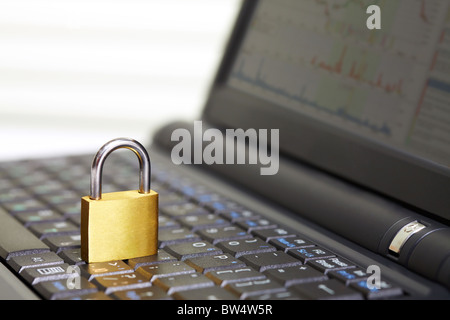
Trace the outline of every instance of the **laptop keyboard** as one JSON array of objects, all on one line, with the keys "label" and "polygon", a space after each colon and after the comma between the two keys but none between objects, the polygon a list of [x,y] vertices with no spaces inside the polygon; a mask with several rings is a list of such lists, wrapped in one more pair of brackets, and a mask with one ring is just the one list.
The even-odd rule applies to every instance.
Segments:
[{"label": "laptop keyboard", "polygon": [[[367,270],[321,246],[300,234],[277,223],[208,188],[180,175],[152,159],[152,189],[159,193],[159,250],[157,255],[120,261],[86,264],[80,257],[80,197],[89,194],[91,156],[82,156],[0,163],[0,206],[7,213],[0,217],[5,229],[0,235],[0,258],[8,267],[43,299],[129,299],[135,300],[206,299],[370,299],[401,298],[406,294],[398,285],[382,280],[375,289],[369,286]],[[137,161],[118,152],[106,162],[103,178],[103,192],[137,189]],[[82,275],[74,278],[75,273]]]}]

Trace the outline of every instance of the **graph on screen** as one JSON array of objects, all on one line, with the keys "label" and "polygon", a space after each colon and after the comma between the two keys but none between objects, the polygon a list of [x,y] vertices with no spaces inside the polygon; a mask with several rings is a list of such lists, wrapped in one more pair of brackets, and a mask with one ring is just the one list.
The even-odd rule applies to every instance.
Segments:
[{"label": "graph on screen", "polygon": [[[436,64],[450,66],[450,50],[448,55],[439,54],[450,36],[449,0],[311,0],[307,1],[285,0],[275,1],[265,0],[257,9],[229,79],[230,85],[274,102],[351,131],[392,144],[424,150],[424,143],[413,137],[418,131],[424,137],[422,125],[428,123],[420,118],[423,102],[431,100],[426,97],[437,87],[444,91],[450,88],[449,72],[437,79],[432,79],[436,69]],[[369,30],[366,25],[367,17],[366,8],[371,4],[379,5],[382,13],[382,26],[380,30]],[[450,157],[450,144],[440,143],[439,150],[435,150],[435,158]],[[450,118],[446,129],[450,130]],[[448,116],[450,111],[447,105]]]}]

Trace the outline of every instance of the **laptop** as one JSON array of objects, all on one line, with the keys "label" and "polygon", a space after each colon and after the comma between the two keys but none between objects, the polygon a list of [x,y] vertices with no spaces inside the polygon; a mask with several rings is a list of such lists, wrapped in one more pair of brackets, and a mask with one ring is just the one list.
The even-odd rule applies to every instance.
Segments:
[{"label": "laptop", "polygon": [[[412,299],[450,299],[450,130],[449,121],[450,79],[448,69],[450,6],[448,1],[392,1],[388,2],[348,1],[247,0],[243,3],[201,117],[198,121],[178,121],[161,126],[148,149],[152,165],[151,188],[159,193],[158,254],[150,256],[88,264],[80,256],[80,197],[89,194],[90,168],[94,154],[45,159],[30,159],[0,163],[0,298],[75,300],[101,299],[152,300],[213,300]],[[128,150],[118,150],[108,157],[103,174],[103,192],[136,189],[139,166],[135,156]],[[207,308],[191,310],[184,308],[181,312],[214,312]],[[227,309],[226,314],[240,311]]]}]

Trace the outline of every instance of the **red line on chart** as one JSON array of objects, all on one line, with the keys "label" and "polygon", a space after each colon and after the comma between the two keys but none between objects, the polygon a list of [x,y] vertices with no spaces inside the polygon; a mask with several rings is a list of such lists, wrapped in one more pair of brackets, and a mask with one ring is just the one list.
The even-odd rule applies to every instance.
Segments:
[{"label": "red line on chart", "polygon": [[367,63],[363,62],[358,63],[357,61],[353,61],[350,68],[349,72],[345,73],[343,69],[344,63],[347,53],[347,47],[345,46],[342,51],[340,56],[338,60],[335,64],[330,64],[323,61],[318,61],[318,57],[314,56],[311,60],[311,65],[327,71],[333,73],[345,76],[383,90],[389,93],[393,93],[402,94],[403,84],[403,80],[401,79],[394,83],[387,84],[383,80],[384,75],[380,73],[374,82],[374,80],[368,80],[363,77],[368,68]]},{"label": "red line on chart", "polygon": [[426,9],[425,0],[421,0],[420,17],[424,22],[428,24],[429,22],[428,18],[426,14]]}]

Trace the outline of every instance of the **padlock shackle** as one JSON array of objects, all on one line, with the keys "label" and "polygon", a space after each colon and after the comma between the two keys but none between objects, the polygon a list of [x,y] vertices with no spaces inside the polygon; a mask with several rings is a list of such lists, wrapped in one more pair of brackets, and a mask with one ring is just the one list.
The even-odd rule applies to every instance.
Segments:
[{"label": "padlock shackle", "polygon": [[118,138],[110,141],[103,145],[99,150],[93,160],[91,168],[90,187],[90,198],[93,200],[100,200],[102,193],[102,172],[104,163],[109,154],[118,149],[125,148],[134,152],[137,156],[139,160],[140,171],[139,172],[139,193],[143,193],[146,194],[150,192],[151,163],[150,158],[146,150],[138,141],[127,138]]}]

